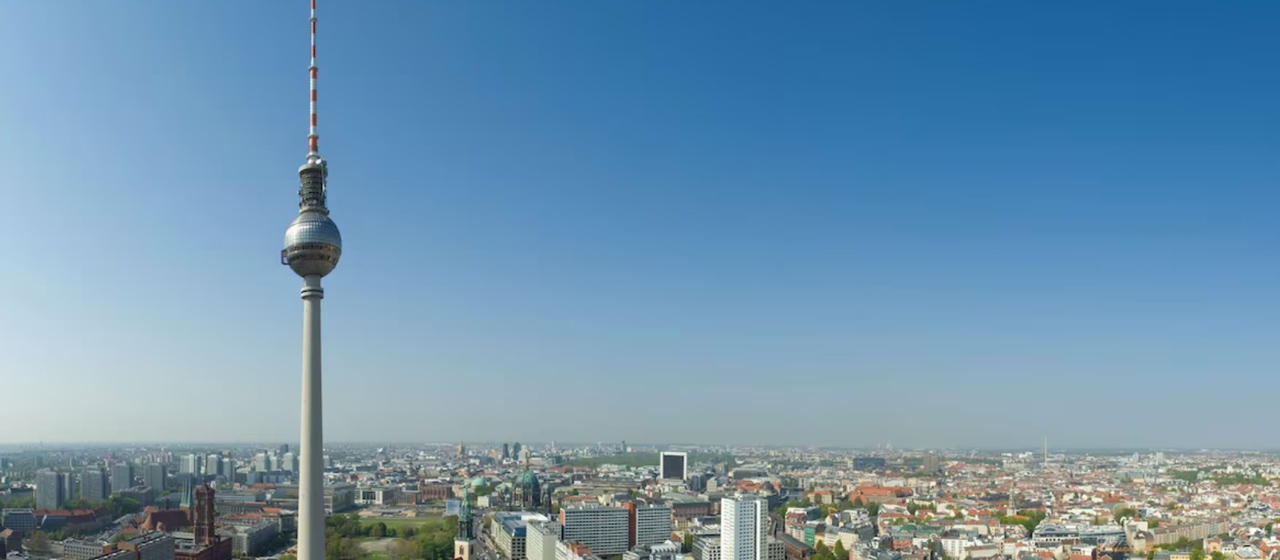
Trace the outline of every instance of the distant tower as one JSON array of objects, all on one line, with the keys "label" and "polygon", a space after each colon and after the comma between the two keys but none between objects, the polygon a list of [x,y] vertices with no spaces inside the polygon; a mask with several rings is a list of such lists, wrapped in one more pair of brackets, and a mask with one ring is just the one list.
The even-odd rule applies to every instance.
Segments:
[{"label": "distant tower", "polygon": [[1047,450],[1047,435],[1044,439],[1044,450],[1043,459],[1044,463],[1048,463]]},{"label": "distant tower", "polygon": [[195,488],[195,506],[192,513],[192,522],[194,526],[194,540],[198,545],[207,546],[213,544],[216,539],[216,534],[214,530],[214,521],[215,517],[214,506],[214,491],[208,484],[201,484]]},{"label": "distant tower", "polygon": [[453,559],[470,560],[474,544],[475,537],[473,527],[473,520],[470,509],[469,502],[469,494],[470,486],[464,483],[464,489],[459,514],[458,534],[455,540]]},{"label": "distant tower", "polygon": [[298,170],[300,181],[298,215],[287,228],[280,259],[305,281],[301,292],[304,303],[302,372],[300,465],[298,519],[298,560],[323,560],[325,553],[325,513],[323,495],[323,460],[321,358],[321,302],[324,293],[320,280],[335,268],[340,258],[342,241],[338,228],[330,218],[327,206],[327,163],[318,152],[317,115],[316,13],[315,0],[311,0],[310,117],[307,160]]},{"label": "distant tower", "polygon": [[1014,497],[1016,491],[1016,480],[1013,480],[1010,487],[1006,515],[1009,516],[1013,516],[1017,514],[1015,506]]}]

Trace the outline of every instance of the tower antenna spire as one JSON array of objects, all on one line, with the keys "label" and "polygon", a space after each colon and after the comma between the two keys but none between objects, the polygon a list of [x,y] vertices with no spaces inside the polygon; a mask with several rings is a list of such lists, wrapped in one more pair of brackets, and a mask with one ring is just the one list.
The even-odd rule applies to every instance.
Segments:
[{"label": "tower antenna spire", "polygon": [[310,0],[310,43],[310,64],[309,68],[310,82],[310,117],[308,143],[308,163],[320,160],[318,149],[317,116],[317,87],[318,69],[316,61],[316,28],[317,24],[316,9],[316,0]]}]

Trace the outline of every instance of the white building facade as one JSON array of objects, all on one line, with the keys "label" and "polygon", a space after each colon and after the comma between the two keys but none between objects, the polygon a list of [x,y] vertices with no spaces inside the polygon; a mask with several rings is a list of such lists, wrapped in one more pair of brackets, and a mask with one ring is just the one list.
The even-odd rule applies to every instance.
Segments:
[{"label": "white building facade", "polygon": [[768,507],[766,502],[762,497],[740,494],[733,497],[722,498],[721,507],[721,544],[723,560],[766,560],[766,539]]}]

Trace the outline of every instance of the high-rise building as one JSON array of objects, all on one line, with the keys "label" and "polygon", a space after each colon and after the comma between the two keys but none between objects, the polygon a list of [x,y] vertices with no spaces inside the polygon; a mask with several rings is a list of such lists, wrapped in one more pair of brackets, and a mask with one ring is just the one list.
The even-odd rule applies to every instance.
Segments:
[{"label": "high-rise building", "polygon": [[91,467],[83,471],[80,476],[81,480],[81,495],[84,499],[96,502],[106,500],[110,494],[109,479],[106,471],[99,467]]},{"label": "high-rise building", "polygon": [[134,483],[134,474],[132,464],[126,463],[118,463],[111,466],[111,476],[110,480],[112,492],[119,492],[133,487]]},{"label": "high-rise building", "polygon": [[507,443],[503,443],[501,450],[501,460],[507,460],[510,456],[510,448]]},{"label": "high-rise building", "polygon": [[281,470],[288,472],[296,472],[297,468],[294,454],[290,452],[286,452],[282,457],[281,462]]},{"label": "high-rise building", "polygon": [[221,469],[222,465],[222,455],[215,453],[211,453],[206,455],[204,462],[204,474],[208,476],[217,476],[221,475],[225,476]]},{"label": "high-rise building", "polygon": [[668,480],[684,480],[687,475],[688,454],[684,452],[673,452],[665,451],[660,454],[660,478]]},{"label": "high-rise building", "polygon": [[285,443],[286,444],[281,444],[278,448],[278,454],[283,455],[290,452],[290,448],[289,444]]},{"label": "high-rise building", "polygon": [[36,485],[35,500],[37,509],[59,509],[65,502],[65,475],[51,470],[44,470],[36,473]]},{"label": "high-rise building", "polygon": [[721,498],[721,534],[722,560],[766,560],[767,551],[765,540],[767,529],[768,504],[764,498],[752,495],[739,494],[733,497]]},{"label": "high-rise building", "polygon": [[518,442],[514,442],[511,449],[512,458],[518,458],[522,449],[522,445]]},{"label": "high-rise building", "polygon": [[933,451],[929,451],[924,457],[923,468],[924,472],[932,474],[940,471],[940,461],[937,452]]},{"label": "high-rise building", "polygon": [[321,279],[334,270],[342,253],[342,242],[339,229],[330,217],[327,205],[327,163],[318,152],[317,114],[316,15],[316,0],[312,0],[310,23],[311,32],[310,91],[310,125],[306,162],[298,170],[300,183],[298,215],[287,228],[281,258],[304,282],[301,294],[303,301],[303,325],[299,492],[298,509],[297,560],[325,560],[325,505],[322,454],[323,449],[321,315],[321,303],[324,296]]},{"label": "high-rise building", "polygon": [[221,475],[225,477],[229,481],[234,481],[236,472],[233,460],[229,457],[223,457],[221,460]]},{"label": "high-rise building", "polygon": [[180,473],[200,474],[199,456],[193,453],[184,456],[180,464]]},{"label": "high-rise building", "polygon": [[198,483],[196,475],[189,473],[179,473],[176,477],[180,483],[179,486],[182,490],[180,501],[180,506],[186,508],[194,507],[195,501],[195,493]]},{"label": "high-rise building", "polygon": [[270,470],[270,466],[268,460],[268,456],[265,452],[261,452],[255,455],[253,469],[255,471],[262,472],[266,472]]},{"label": "high-rise building", "polygon": [[580,543],[589,547],[594,554],[602,557],[610,555],[620,554],[628,549],[629,539],[629,512],[626,508],[600,505],[584,505],[562,508],[560,512],[560,524],[562,528],[562,540]]},{"label": "high-rise building", "polygon": [[635,507],[634,528],[634,540],[632,546],[646,546],[659,544],[671,539],[672,535],[672,511],[670,506],[666,505],[650,504]]},{"label": "high-rise building", "polygon": [[163,493],[166,488],[167,482],[167,466],[161,463],[152,463],[145,466],[143,474],[144,485],[149,487],[155,489],[158,494]]},{"label": "high-rise building", "polygon": [[73,472],[63,473],[63,500],[73,500],[79,498],[79,487],[77,475]]},{"label": "high-rise building", "polygon": [[457,445],[455,450],[458,457],[462,458],[466,458],[466,448],[465,444],[460,442]]}]

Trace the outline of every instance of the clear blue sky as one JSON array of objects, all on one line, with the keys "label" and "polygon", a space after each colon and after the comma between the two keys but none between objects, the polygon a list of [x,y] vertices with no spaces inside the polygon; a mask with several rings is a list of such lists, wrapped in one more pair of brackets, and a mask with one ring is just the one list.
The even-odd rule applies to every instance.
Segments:
[{"label": "clear blue sky", "polygon": [[[346,241],[342,265],[325,282],[326,435],[329,440],[537,440],[942,445],[1117,445],[1274,446],[1275,379],[1280,369],[1280,33],[1280,2],[1192,2],[523,0],[320,2],[320,148],[330,162],[330,205]],[[308,2],[28,1],[0,2],[0,371],[2,440],[294,440],[298,430],[301,282],[277,261],[283,232],[296,211],[296,169],[305,159]]]}]

